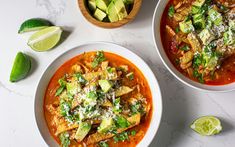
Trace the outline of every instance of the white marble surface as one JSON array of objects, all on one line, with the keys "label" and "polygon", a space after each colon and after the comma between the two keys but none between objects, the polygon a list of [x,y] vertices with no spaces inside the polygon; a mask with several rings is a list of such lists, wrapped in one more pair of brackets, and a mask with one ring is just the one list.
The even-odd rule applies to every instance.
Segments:
[{"label": "white marble surface", "polygon": [[[162,121],[160,128],[151,146],[153,147],[235,147],[235,111],[234,107],[235,103],[235,92],[225,93],[207,93],[195,90],[184,85],[175,79],[166,69],[163,65],[158,56],[153,43],[151,28],[152,15],[157,2],[157,0],[144,0],[141,10],[135,21],[119,29],[109,30],[98,28],[85,21],[77,6],[76,0],[23,0],[19,1],[13,0],[0,0],[0,16],[1,20],[0,27],[0,46],[1,50],[0,55],[0,124],[0,141],[0,147],[20,146],[25,147],[38,146],[42,147],[46,145],[40,136],[34,120],[34,94],[36,86],[40,76],[50,62],[63,52],[71,48],[88,41],[108,41],[115,42],[130,49],[140,56],[149,64],[159,80],[163,95],[163,105],[164,107]],[[64,42],[55,49],[48,52],[40,53],[34,52],[26,45],[29,34],[19,35],[17,33],[19,26],[24,20],[33,17],[38,17],[47,18],[57,25],[62,26],[71,33]],[[222,120],[223,126],[223,132],[217,136],[209,137],[203,137],[198,135],[191,130],[189,126],[193,119],[205,115],[216,115]],[[15,84],[9,83],[9,76],[13,60],[18,51],[23,51],[29,54],[33,59],[33,67],[29,77]]]}]

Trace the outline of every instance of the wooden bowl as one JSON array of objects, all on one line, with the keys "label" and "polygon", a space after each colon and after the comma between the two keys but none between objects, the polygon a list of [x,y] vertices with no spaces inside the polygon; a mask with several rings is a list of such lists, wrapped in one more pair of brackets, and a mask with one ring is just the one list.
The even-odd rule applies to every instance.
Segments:
[{"label": "wooden bowl", "polygon": [[78,0],[78,4],[83,15],[89,22],[99,27],[105,28],[109,28],[109,29],[113,28],[117,28],[122,26],[132,21],[136,16],[140,9],[142,2],[142,0],[134,0],[133,8],[132,9],[128,15],[127,17],[126,17],[122,20],[115,22],[102,22],[94,18],[91,14],[88,8],[86,3],[84,2],[87,0]]}]

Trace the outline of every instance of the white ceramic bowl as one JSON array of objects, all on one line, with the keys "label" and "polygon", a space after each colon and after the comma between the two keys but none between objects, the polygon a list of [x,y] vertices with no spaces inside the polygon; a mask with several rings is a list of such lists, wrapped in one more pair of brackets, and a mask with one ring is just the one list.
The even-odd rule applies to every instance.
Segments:
[{"label": "white ceramic bowl", "polygon": [[147,64],[138,56],[132,52],[125,48],[114,44],[101,42],[97,42],[93,43],[90,43],[79,46],[70,50],[66,52],[61,55],[50,64],[42,75],[36,90],[34,108],[35,106],[35,116],[37,125],[42,137],[45,141],[50,147],[59,146],[50,134],[44,118],[43,108],[44,96],[47,86],[51,78],[59,67],[65,62],[74,57],[85,52],[101,50],[112,53],[117,54],[127,59],[137,66],[142,72],[147,80],[151,90],[153,102],[153,114],[151,122],[148,130],[145,136],[142,140],[138,145],[138,147],[145,147],[149,145],[153,139],[159,127],[162,113],[162,101],[161,92],[157,81],[153,73]]},{"label": "white ceramic bowl", "polygon": [[166,6],[169,1],[170,0],[159,0],[154,13],[152,26],[153,36],[156,48],[159,55],[161,59],[164,64],[173,75],[179,80],[185,84],[196,89],[207,91],[225,92],[235,90],[235,83],[219,86],[215,86],[202,84],[189,79],[178,71],[171,62],[166,54],[161,41],[160,30],[160,26],[162,15]]}]

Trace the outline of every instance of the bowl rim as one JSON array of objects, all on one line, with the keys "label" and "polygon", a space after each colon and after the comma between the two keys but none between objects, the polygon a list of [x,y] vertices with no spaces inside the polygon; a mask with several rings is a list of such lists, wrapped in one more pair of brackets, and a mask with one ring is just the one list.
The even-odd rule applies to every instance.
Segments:
[{"label": "bowl rim", "polygon": [[78,7],[79,7],[82,14],[85,19],[92,24],[99,27],[108,29],[117,28],[122,26],[125,25],[133,20],[134,20],[138,13],[140,9],[142,4],[142,0],[134,0],[133,8],[132,9],[128,15],[128,16],[121,20],[116,22],[105,22],[99,21],[92,16],[89,12],[89,11],[84,2],[84,0],[77,0]]},{"label": "bowl rim", "polygon": [[[41,114],[37,114],[38,108],[37,102],[39,98],[37,95],[40,93],[41,89],[39,90],[38,88],[42,81],[42,79],[48,71],[52,65],[56,63],[63,56],[67,54],[73,50],[80,48],[84,46],[95,45],[99,44],[102,45],[102,44],[110,47],[124,49],[124,52],[130,55],[134,55],[135,56],[135,60],[139,60],[148,71],[144,71],[139,68],[136,64],[133,59],[131,60],[119,54],[120,53],[113,52],[113,49],[104,50],[105,52],[109,52],[120,56],[126,59],[130,62],[134,64],[142,73],[145,76],[146,72],[150,77],[151,81],[149,80],[149,77],[145,78],[148,82],[152,95],[152,104],[153,102],[152,111],[152,115],[150,123],[145,135],[137,145],[137,147],[147,146],[150,145],[156,135],[161,123],[163,107],[162,99],[162,95],[160,87],[158,80],[155,75],[151,69],[143,59],[133,52],[126,48],[117,44],[109,42],[95,41],[97,42],[89,42],[79,45],[68,50],[59,55],[52,61],[50,63],[45,69],[41,75],[38,82],[35,90],[34,101],[34,120],[35,122],[40,135],[43,139],[46,144],[49,145],[48,141],[56,142],[55,140],[51,135],[48,128],[47,124],[45,129],[47,130],[47,134],[48,134],[50,138],[49,140],[43,135],[42,130],[39,126],[41,122],[38,121],[44,121],[41,123],[46,123],[44,113],[44,108],[40,108],[42,109],[43,120],[37,117]],[[59,67],[64,63],[70,59],[82,53],[79,53],[65,60]],[[100,49],[93,49],[87,52],[102,50]],[[44,98],[40,100],[43,101],[43,102],[42,107],[44,103]],[[53,72],[52,76],[53,76],[55,72],[58,68]],[[47,81],[46,85],[48,85],[49,81]],[[153,84],[155,85],[150,85],[150,82]],[[153,103],[155,102],[159,102],[157,104]],[[54,146],[58,146],[58,144],[56,143],[57,145],[52,145]],[[49,77],[50,81],[51,77]]]},{"label": "bowl rim", "polygon": [[[155,47],[160,58],[164,65],[170,72],[173,76],[181,82],[190,87],[194,89],[206,92],[221,92],[219,93],[235,91],[235,82],[229,84],[221,85],[212,85],[202,84],[198,82],[192,80],[185,76],[176,69],[169,59],[169,58],[166,54],[165,50],[162,44],[162,41],[160,31],[158,33],[156,30],[156,28],[160,30],[162,15],[165,9],[167,4],[168,4],[169,0],[159,0],[156,7],[154,11],[152,22],[152,34]],[[166,3],[163,8],[162,6],[162,3],[164,2]],[[159,22],[159,25],[156,25],[157,22]],[[157,17],[157,15],[160,15],[160,17]],[[160,37],[158,37],[159,34]]]}]

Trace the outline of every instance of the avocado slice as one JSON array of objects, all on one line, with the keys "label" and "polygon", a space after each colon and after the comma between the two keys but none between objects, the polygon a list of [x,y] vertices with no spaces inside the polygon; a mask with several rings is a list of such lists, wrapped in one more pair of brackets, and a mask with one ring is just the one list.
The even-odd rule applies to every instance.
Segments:
[{"label": "avocado slice", "polygon": [[111,89],[112,85],[108,80],[99,80],[99,84],[104,93],[106,93]]},{"label": "avocado slice", "polygon": [[189,33],[193,31],[194,31],[194,27],[191,20],[187,21],[183,21],[179,23],[180,30],[184,33]]},{"label": "avocado slice", "polygon": [[88,0],[88,7],[91,12],[94,12],[96,9],[96,0]]},{"label": "avocado slice", "polygon": [[72,81],[71,83],[67,83],[66,86],[66,88],[69,94],[74,95],[78,92],[82,91],[81,90],[81,85],[76,81]]},{"label": "avocado slice", "polygon": [[111,129],[114,125],[114,120],[111,118],[106,118],[108,119],[103,119],[99,127],[98,128],[98,132],[101,133],[107,133],[107,131]]},{"label": "avocado slice", "polygon": [[108,19],[109,17],[110,22],[115,22],[119,20],[119,18],[117,12],[115,8],[115,6],[113,2],[113,0],[109,5],[107,9]]},{"label": "avocado slice", "polygon": [[103,12],[103,11],[98,8],[97,8],[94,13],[94,17],[98,20],[100,21],[104,21],[103,20],[107,15],[107,14]]},{"label": "avocado slice", "polygon": [[123,1],[124,0],[114,0],[114,3],[116,11],[118,15],[119,20],[121,20],[125,18],[127,16],[128,16],[125,5]]},{"label": "avocado slice", "polygon": [[96,6],[103,11],[106,12],[107,9],[110,2],[110,0],[96,0]]},{"label": "avocado slice", "polygon": [[91,128],[91,124],[90,124],[86,122],[82,122],[78,124],[80,125],[79,126],[77,130],[75,135],[75,139],[79,142],[81,142],[89,132]]}]

